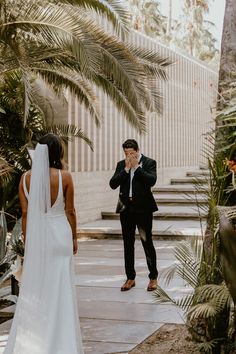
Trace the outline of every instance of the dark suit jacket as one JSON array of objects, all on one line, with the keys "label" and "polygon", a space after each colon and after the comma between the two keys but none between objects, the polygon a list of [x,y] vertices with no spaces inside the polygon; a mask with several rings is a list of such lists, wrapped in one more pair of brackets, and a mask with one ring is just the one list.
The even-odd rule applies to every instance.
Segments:
[{"label": "dark suit jacket", "polygon": [[[156,203],[151,191],[151,187],[156,183],[157,176],[156,175],[156,161],[142,155],[141,161],[142,163],[142,167],[139,167],[135,170],[134,175],[132,182],[132,209],[136,212],[153,212],[158,210]],[[119,195],[120,199],[125,206],[129,203],[130,176],[130,171],[128,174],[125,170],[125,159],[117,163],[116,171],[110,181],[110,188],[115,189],[120,185],[120,193]]]}]

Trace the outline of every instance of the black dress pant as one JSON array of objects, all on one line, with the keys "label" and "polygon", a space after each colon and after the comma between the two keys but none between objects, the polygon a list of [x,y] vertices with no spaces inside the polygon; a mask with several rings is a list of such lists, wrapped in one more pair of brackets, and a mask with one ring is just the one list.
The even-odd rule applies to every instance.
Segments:
[{"label": "black dress pant", "polygon": [[124,252],[125,268],[127,279],[135,279],[136,274],[135,269],[135,230],[137,225],[139,232],[143,248],[145,253],[147,264],[149,271],[149,279],[156,279],[158,275],[156,264],[156,252],[153,244],[152,237],[152,224],[153,216],[152,212],[138,213],[134,212],[131,207],[127,207],[124,211],[120,213],[120,218],[122,230],[124,246]]}]

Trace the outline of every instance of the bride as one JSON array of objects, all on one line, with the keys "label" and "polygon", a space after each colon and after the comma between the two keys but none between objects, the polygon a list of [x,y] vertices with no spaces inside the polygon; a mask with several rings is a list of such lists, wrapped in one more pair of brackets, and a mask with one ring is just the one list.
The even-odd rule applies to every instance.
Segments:
[{"label": "bride", "polygon": [[24,263],[19,296],[13,321],[6,348],[3,354],[82,354],[83,350],[75,294],[75,290],[73,286],[73,254],[77,253],[76,218],[74,204],[74,194],[72,178],[70,173],[63,169],[63,146],[61,140],[55,134],[46,134],[37,145],[34,153],[32,169],[22,176],[19,186],[19,195],[22,212],[22,230],[25,247]]}]

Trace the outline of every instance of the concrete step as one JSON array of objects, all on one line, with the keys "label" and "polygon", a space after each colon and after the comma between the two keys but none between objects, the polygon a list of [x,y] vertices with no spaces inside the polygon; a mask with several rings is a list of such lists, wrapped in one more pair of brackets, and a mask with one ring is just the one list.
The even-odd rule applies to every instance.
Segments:
[{"label": "concrete step", "polygon": [[197,178],[193,177],[185,177],[183,178],[175,178],[171,179],[171,183],[172,185],[175,184],[206,184],[206,186],[210,178],[205,177],[201,177]]},{"label": "concrete step", "polygon": [[[206,225],[204,220],[201,224],[198,220],[158,220],[153,219],[153,237],[155,238],[169,240],[179,240],[186,239],[194,237],[202,237]],[[104,220],[99,220],[79,225],[78,234],[80,238],[118,238],[122,237],[121,230],[120,221],[117,219]],[[138,232],[136,229],[136,234],[138,237]]]},{"label": "concrete step", "polygon": [[152,188],[152,192],[155,193],[159,194],[161,193],[182,194],[199,195],[199,194],[203,195],[206,193],[206,189],[207,190],[205,185],[199,186],[194,186],[193,184],[189,184],[185,183],[187,184],[180,184],[164,185]]},{"label": "concrete step", "polygon": [[191,177],[198,177],[205,176],[209,176],[210,174],[209,170],[200,170],[196,171],[188,171],[186,174],[186,176]]},{"label": "concrete step", "polygon": [[[153,218],[156,220],[165,219],[169,219],[173,220],[177,219],[186,220],[199,220],[201,215],[201,218],[205,219],[207,215],[206,211],[200,210],[195,206],[193,207],[188,206],[184,205],[179,206],[174,205],[174,206],[171,205],[169,206],[164,205],[159,207],[159,211],[153,214]],[[103,212],[102,213],[102,219],[119,219],[119,214],[116,213],[112,211],[105,211]]]},{"label": "concrete step", "polygon": [[190,205],[196,205],[196,203],[201,204],[206,204],[207,202],[207,198],[203,195],[199,195],[191,193],[192,194],[177,193],[179,194],[174,195],[171,193],[153,193],[154,197],[158,205],[176,205],[181,204],[181,205],[185,204]]},{"label": "concrete step", "polygon": [[[176,240],[187,239],[193,237],[203,237],[206,222],[207,210],[207,194],[208,170],[201,170],[197,171],[188,171],[185,178],[173,178],[170,185],[166,185],[155,187],[151,190],[158,205],[159,210],[153,214],[153,238],[169,240],[167,239]],[[101,220],[96,221],[80,225],[78,231],[79,237],[94,238],[116,238],[122,237],[121,228],[119,218],[119,214],[117,214],[113,211],[103,211]]]}]

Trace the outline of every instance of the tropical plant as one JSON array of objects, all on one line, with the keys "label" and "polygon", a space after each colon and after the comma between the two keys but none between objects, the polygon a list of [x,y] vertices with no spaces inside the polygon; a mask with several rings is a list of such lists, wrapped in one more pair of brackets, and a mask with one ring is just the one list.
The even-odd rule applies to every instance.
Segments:
[{"label": "tropical plant", "polygon": [[[201,353],[219,353],[219,345],[223,344],[225,349],[233,343],[230,337],[225,338],[224,334],[225,320],[228,324],[229,318],[221,317],[226,307],[232,315],[229,328],[232,328],[233,322],[234,306],[228,289],[223,280],[218,284],[208,283],[210,278],[215,277],[214,273],[219,271],[217,264],[210,265],[206,260],[203,245],[203,240],[194,240],[191,242],[183,241],[176,246],[174,250],[174,254],[176,258],[176,262],[163,273],[166,280],[166,284],[169,284],[175,275],[183,279],[188,290],[183,298],[173,298],[163,289],[159,285],[154,294],[157,302],[169,302],[183,309],[185,316],[187,327]],[[220,331],[220,324],[223,332]],[[230,332],[227,331],[228,336]]]},{"label": "tropical plant", "polygon": [[160,10],[160,2],[156,0],[147,1],[139,0],[129,0],[132,16],[132,25],[135,29],[140,31],[151,37],[155,37],[162,42],[171,46],[180,48],[189,54],[203,61],[205,61],[213,65],[219,61],[218,54],[219,52],[216,47],[216,40],[212,34],[212,30],[215,25],[211,22],[205,20],[205,15],[209,10],[209,5],[210,1],[204,0],[199,1],[193,0],[186,0],[180,16],[181,20],[173,18],[172,13],[172,1],[169,0],[169,13],[168,17],[163,15]]},{"label": "tropical plant", "polygon": [[165,35],[166,31],[166,17],[162,15],[159,8],[160,6],[160,2],[156,0],[144,1],[146,0],[129,0],[130,10],[131,14],[131,26],[135,29],[146,34],[151,37],[158,38],[162,40]]},{"label": "tropical plant", "polygon": [[79,128],[72,125],[60,125],[52,124],[48,121],[47,117],[39,107],[34,104],[30,105],[26,124],[24,124],[24,88],[19,74],[7,73],[4,77],[4,81],[0,82],[0,104],[4,109],[4,113],[0,113],[0,164],[1,168],[0,173],[0,208],[6,212],[8,228],[10,232],[16,220],[7,214],[13,215],[17,219],[20,215],[20,208],[18,198],[18,186],[20,178],[23,172],[30,169],[30,159],[28,151],[29,146],[33,149],[40,137],[49,132],[53,132],[61,136],[65,143],[72,138],[82,138],[93,148],[92,142],[88,138]]},{"label": "tropical plant", "polygon": [[172,37],[169,43],[183,49],[192,56],[207,62],[211,62],[217,56],[218,52],[216,48],[216,40],[212,33],[213,23],[205,20],[205,15],[209,10],[209,5],[210,1],[204,0],[199,1],[193,0],[184,0],[183,14],[181,17],[182,20],[177,23],[176,24],[172,31]]},{"label": "tropical plant", "polygon": [[[129,15],[124,7],[123,1],[117,0],[59,0],[49,1],[43,0],[37,1],[5,0],[0,3],[0,37],[1,41],[0,50],[0,74],[19,72],[24,86],[24,125],[29,114],[30,102],[34,102],[34,92],[31,80],[32,76],[40,77],[58,94],[62,94],[65,89],[69,89],[86,108],[98,125],[101,117],[94,88],[95,86],[103,90],[128,120],[140,131],[145,130],[145,118],[148,110],[161,111],[161,99],[156,84],[157,80],[166,78],[165,67],[170,63],[168,59],[160,57],[158,53],[129,44],[105,29],[109,21],[118,35],[124,37],[127,31]],[[104,22],[104,27],[100,24]]]},{"label": "tropical plant", "polygon": [[231,97],[231,91],[235,88],[236,84],[236,70],[235,49],[231,46],[235,43],[236,29],[236,24],[235,20],[236,14],[236,4],[234,0],[226,0],[225,5],[225,13],[224,18],[222,38],[221,45],[221,55],[220,64],[219,77],[218,90],[220,94],[219,96],[218,109],[221,110],[225,103],[229,102],[230,98],[234,99],[235,103],[235,89],[234,92],[234,96]]},{"label": "tropical plant", "polygon": [[21,238],[21,219],[18,219],[15,223],[15,225],[11,233],[7,233],[7,228],[5,216],[5,212],[1,212],[0,217],[0,221],[5,219],[5,236],[3,239],[1,236],[1,243],[0,266],[0,284],[1,284],[11,277],[15,275],[18,271],[18,264],[18,259],[23,259],[24,255],[24,247],[23,242]]}]

